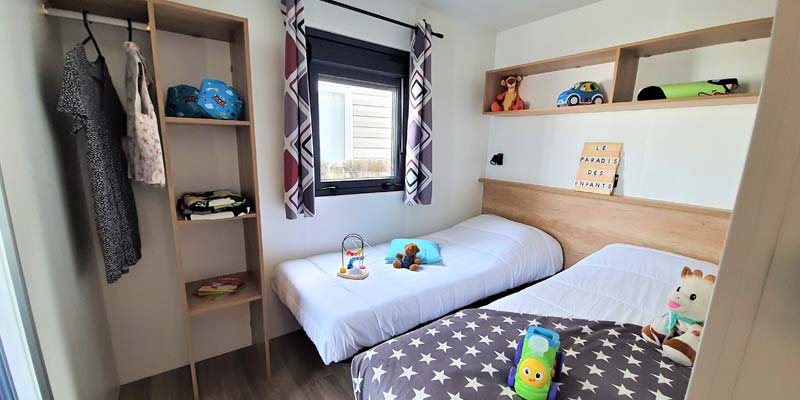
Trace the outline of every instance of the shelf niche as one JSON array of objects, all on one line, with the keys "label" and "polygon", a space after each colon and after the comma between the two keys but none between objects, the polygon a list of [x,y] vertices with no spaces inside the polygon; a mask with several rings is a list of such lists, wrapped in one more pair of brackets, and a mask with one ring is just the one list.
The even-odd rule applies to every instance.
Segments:
[{"label": "shelf niche", "polygon": [[[485,89],[482,114],[492,116],[509,117],[618,111],[711,106],[737,104],[750,104],[758,102],[759,93],[739,93],[730,95],[647,101],[634,101],[634,93],[640,58],[729,43],[758,39],[769,38],[771,34],[773,18],[763,18],[702,29],[613,47],[486,71],[485,77]],[[536,108],[510,112],[490,112],[490,107],[498,92],[498,82],[505,77],[511,75],[527,76],[615,62],[613,75],[610,87],[607,91],[608,103],[596,105],[586,105],[570,107],[560,107]]]}]

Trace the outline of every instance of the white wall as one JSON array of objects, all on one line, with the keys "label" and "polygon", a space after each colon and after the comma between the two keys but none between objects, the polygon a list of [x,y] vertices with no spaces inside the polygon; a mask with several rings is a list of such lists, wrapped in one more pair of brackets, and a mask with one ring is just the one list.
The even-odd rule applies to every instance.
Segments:
[{"label": "white wall", "polygon": [[100,282],[100,273],[95,256],[93,232],[88,228],[92,223],[80,194],[82,190],[75,137],[69,135],[69,129],[54,117],[62,62],[57,29],[53,29],[39,12],[40,2],[25,0],[6,2],[0,21],[0,47],[4,53],[14,57],[0,67],[4,88],[15,95],[1,97],[4,121],[0,158],[11,217],[35,323],[52,391],[56,399],[115,399],[118,380]]},{"label": "white wall", "polygon": [[[749,142],[756,109],[755,105],[732,106],[510,118],[492,117],[487,157],[499,151],[505,154],[505,166],[486,166],[486,177],[570,188],[577,170],[577,158],[585,141],[618,141],[624,143],[619,186],[615,194],[723,208],[732,208]],[[683,0],[648,2],[633,0],[606,0],[499,33],[496,38],[495,68],[608,47],[686,31],[773,15],[776,0],[699,1]],[[651,84],[737,77],[743,81],[743,91],[758,91],[763,77],[769,41],[765,39],[725,45],[642,59],[636,89]],[[596,80],[607,90],[613,71],[613,63],[531,77],[522,83],[522,97],[536,106],[553,106],[559,92],[579,80]],[[580,21],[581,30],[575,30],[575,21]]]},{"label": "white wall", "polygon": [[[480,213],[481,185],[476,181],[482,175],[489,121],[475,112],[481,105],[484,71],[492,66],[494,35],[427,9],[392,0],[347,2],[410,23],[424,17],[448,38],[434,41],[434,197],[432,206],[413,208],[403,206],[401,192],[317,198],[317,218],[286,221],[283,203],[283,54],[284,36],[278,1],[242,0],[224,2],[186,0],[188,4],[249,18],[254,112],[261,197],[260,211],[263,217],[265,265],[270,272],[279,262],[325,251],[334,251],[345,234],[357,231],[373,244],[395,237],[421,234],[444,228]],[[113,285],[102,284],[120,380],[126,383],[187,364],[183,334],[181,302],[174,265],[174,252],[169,224],[169,201],[165,192],[135,187],[143,244],[143,258],[129,274]],[[397,48],[408,49],[411,31],[316,1],[306,2],[309,26]],[[159,35],[164,85],[201,79],[202,74],[223,74],[213,57],[216,44],[207,42],[200,48],[186,47],[179,35]],[[250,344],[247,307],[226,313],[233,325],[230,329],[212,330],[207,322],[194,321],[194,350],[202,359]],[[198,158],[215,163],[205,173],[211,173],[215,166],[230,165],[228,142],[212,134],[194,129],[170,137],[185,148],[176,164],[189,165],[196,150],[213,149]],[[121,41],[126,37],[125,29],[94,25],[118,92],[123,94]],[[267,293],[270,336],[278,336],[299,328],[293,317],[271,293]],[[183,252],[194,279],[209,273],[214,251],[207,251],[192,258]],[[83,38],[79,21],[60,21],[65,49],[78,37]],[[197,190],[192,182],[208,182],[207,174],[201,181],[187,171],[177,171],[182,190]],[[235,170],[228,169],[212,179],[216,184],[236,187]],[[163,65],[169,56],[172,60],[186,53],[187,60],[205,59],[205,65]],[[136,33],[136,39],[147,56],[150,52],[146,33]],[[232,232],[230,247],[235,249],[236,236]],[[204,143],[190,143],[191,138],[203,138]],[[190,233],[202,237],[203,231]]]}]

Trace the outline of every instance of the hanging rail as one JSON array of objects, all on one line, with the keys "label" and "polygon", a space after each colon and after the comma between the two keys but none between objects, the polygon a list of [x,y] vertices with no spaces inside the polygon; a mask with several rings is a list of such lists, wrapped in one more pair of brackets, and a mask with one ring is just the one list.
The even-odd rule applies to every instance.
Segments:
[{"label": "hanging rail", "polygon": [[[70,19],[83,20],[83,15],[79,12],[50,8],[43,4],[42,7],[42,11],[45,15]],[[88,21],[103,24],[127,28],[129,27],[127,20],[96,15],[92,14],[88,14]],[[138,22],[132,22],[130,26],[133,29],[144,31],[149,31],[149,26],[146,24]]]},{"label": "hanging rail", "polygon": [[[388,22],[411,29],[416,29],[416,26],[409,24],[372,12],[333,0],[320,0],[323,2],[365,15]],[[435,32],[431,32],[432,35],[438,38],[444,38],[443,34]]]}]

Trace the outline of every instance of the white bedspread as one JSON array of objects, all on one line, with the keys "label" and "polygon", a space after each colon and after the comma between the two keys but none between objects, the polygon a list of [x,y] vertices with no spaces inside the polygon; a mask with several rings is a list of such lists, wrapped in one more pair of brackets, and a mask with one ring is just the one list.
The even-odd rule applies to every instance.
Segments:
[{"label": "white bedspread", "polygon": [[338,252],[285,262],[279,265],[272,279],[273,290],[294,315],[316,346],[325,364],[347,359],[362,348],[371,346],[407,331],[422,323],[433,320],[468,304],[526,283],[550,276],[563,267],[562,249],[555,239],[538,229],[491,215],[482,215],[463,222],[449,229],[421,237],[440,243],[443,265],[425,265],[417,272],[395,269],[384,261],[389,248],[388,243],[369,248],[365,262],[371,275],[362,281],[348,280],[335,276],[342,260]]},{"label": "white bedspread", "polygon": [[646,325],[659,315],[666,311],[666,297],[679,280],[682,268],[686,266],[716,275],[719,269],[716,265],[687,257],[653,249],[623,244],[612,244],[585,258],[570,268],[545,281],[493,302],[485,307],[490,309],[547,316],[568,317],[629,323]]}]

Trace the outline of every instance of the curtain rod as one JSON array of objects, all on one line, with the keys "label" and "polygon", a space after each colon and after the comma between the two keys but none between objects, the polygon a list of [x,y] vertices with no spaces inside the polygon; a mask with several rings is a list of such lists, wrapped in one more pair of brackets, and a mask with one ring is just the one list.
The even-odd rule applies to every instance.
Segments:
[{"label": "curtain rod", "polygon": [[[388,22],[411,29],[416,29],[416,26],[399,21],[391,18],[356,7],[333,0],[319,0],[322,2],[326,3],[346,9],[355,12]],[[443,34],[432,31],[432,35],[438,38],[444,38]]]},{"label": "curtain rod", "polygon": [[[43,3],[42,10],[45,15],[70,19],[83,20],[83,14],[78,12],[46,7]],[[91,13],[87,15],[87,19],[89,22],[93,22],[126,28],[128,27],[128,21],[121,19],[95,15]],[[131,27],[136,30],[145,31],[149,31],[149,26],[146,24],[138,22],[132,22]]]}]

